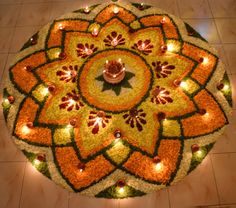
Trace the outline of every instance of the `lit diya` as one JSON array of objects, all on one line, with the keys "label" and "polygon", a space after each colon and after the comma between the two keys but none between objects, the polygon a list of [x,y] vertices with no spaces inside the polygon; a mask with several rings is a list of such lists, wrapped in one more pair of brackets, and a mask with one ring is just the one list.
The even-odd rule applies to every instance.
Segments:
[{"label": "lit diya", "polygon": [[121,62],[121,60],[113,60],[109,61],[107,60],[105,64],[103,72],[103,76],[105,80],[106,81],[111,84],[115,84],[119,83],[124,79],[125,75],[125,67],[124,63]]}]

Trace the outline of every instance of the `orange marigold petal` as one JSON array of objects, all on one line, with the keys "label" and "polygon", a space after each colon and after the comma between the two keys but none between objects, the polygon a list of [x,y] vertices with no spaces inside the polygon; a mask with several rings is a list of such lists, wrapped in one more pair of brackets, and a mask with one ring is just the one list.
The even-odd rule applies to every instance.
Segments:
[{"label": "orange marigold petal", "polygon": [[19,87],[24,91],[28,93],[30,92],[33,87],[37,84],[37,80],[33,74],[32,72],[26,70],[25,67],[30,66],[32,69],[37,67],[40,65],[45,63],[46,61],[45,53],[43,52],[39,52],[35,54],[34,54],[27,58],[26,58],[19,62],[12,68],[10,70],[13,76],[13,79],[14,81],[17,85]]},{"label": "orange marigold petal", "polygon": [[156,165],[153,161],[153,158],[148,157],[143,155],[139,152],[134,152],[129,159],[124,165],[125,168],[134,174],[138,176],[147,180],[163,183],[167,183],[170,179],[172,173],[176,170],[176,166],[180,150],[181,144],[179,140],[162,140],[159,147],[158,151],[158,155],[161,159],[161,169],[159,170],[156,169]]},{"label": "orange marigold petal", "polygon": [[149,26],[157,26],[161,25],[160,21],[161,21],[163,17],[162,16],[158,16],[156,15],[154,16],[142,17],[140,20],[140,21],[143,25],[151,27]]},{"label": "orange marigold petal", "polygon": [[[129,12],[125,9],[121,7],[113,5],[110,5],[107,7],[98,14],[95,20],[96,21],[100,23],[104,23],[111,19],[114,16],[116,16],[123,20],[125,23],[129,23],[135,20],[135,16]],[[119,13],[115,15],[113,11],[116,6],[119,10]]]},{"label": "orange marigold petal", "polygon": [[210,133],[214,131],[219,128],[223,127],[227,122],[227,121],[224,114],[217,103],[216,102],[213,98],[206,90],[203,90],[197,94],[194,98],[195,101],[199,108],[200,109],[205,109],[207,113],[205,115],[201,115],[198,113],[188,118],[182,120],[183,129],[185,137],[186,136],[196,136],[205,134]]},{"label": "orange marigold petal", "polygon": [[173,23],[169,20],[163,25],[163,28],[166,38],[173,39],[178,39],[179,37],[177,30]]},{"label": "orange marigold petal", "polygon": [[[184,43],[183,46],[182,53],[187,56],[193,59],[199,63],[193,72],[191,76],[193,78],[199,82],[199,83],[204,84],[208,79],[214,69],[215,64],[216,66],[217,59],[216,57],[197,47],[193,45],[186,43]],[[201,62],[199,62],[202,57],[205,61]]]},{"label": "orange marigold petal", "polygon": [[[178,32],[177,32],[176,28],[170,19],[170,18],[165,16],[165,23],[163,24],[163,28],[166,38],[170,38],[177,39],[179,38]],[[140,21],[140,22],[146,26],[150,26],[148,27],[155,26],[159,26],[162,24],[160,23],[163,17],[164,16],[158,16],[154,15],[156,16],[150,16],[141,18]]]},{"label": "orange marigold petal", "polygon": [[48,42],[48,48],[55,47],[55,46],[59,46],[61,45],[62,37],[62,32],[60,29],[60,27],[62,27],[64,31],[74,30],[81,31],[86,31],[89,25],[89,22],[80,20],[71,20],[69,21],[64,21],[56,22],[50,32],[50,34]]},{"label": "orange marigold petal", "polygon": [[114,168],[114,166],[109,163],[102,155],[98,156],[93,160],[85,164],[85,168],[81,173],[78,167],[78,166],[81,162],[78,158],[75,151],[72,147],[63,147],[59,148],[56,148],[56,158],[60,167],[62,173],[69,181],[74,187],[74,188],[78,190],[82,188],[86,187],[93,183],[98,181],[103,177],[110,173]]},{"label": "orange marigold petal", "polygon": [[52,145],[51,130],[47,128],[38,127],[35,127],[29,128],[26,126],[28,122],[32,122],[34,121],[39,107],[31,98],[27,98],[24,103],[21,109],[20,109],[17,121],[15,130],[15,134],[21,138],[21,139],[26,140],[30,142],[46,145]]}]

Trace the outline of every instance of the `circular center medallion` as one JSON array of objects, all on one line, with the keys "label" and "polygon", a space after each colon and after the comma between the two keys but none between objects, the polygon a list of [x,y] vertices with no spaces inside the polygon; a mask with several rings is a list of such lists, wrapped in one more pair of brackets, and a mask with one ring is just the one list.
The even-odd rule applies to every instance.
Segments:
[{"label": "circular center medallion", "polygon": [[[145,97],[148,91],[151,86],[152,74],[150,69],[145,60],[133,52],[125,50],[116,49],[116,50],[103,51],[95,55],[88,60],[84,65],[81,70],[78,81],[78,87],[81,93],[84,100],[88,105],[92,105],[101,110],[116,112],[119,112],[131,109],[138,105]],[[108,82],[104,77],[104,64],[110,62],[114,61],[115,59],[125,65],[125,71],[124,78],[117,83]]]},{"label": "circular center medallion", "polygon": [[107,59],[105,66],[104,65],[103,76],[104,80],[111,84],[117,84],[121,82],[125,77],[125,66],[121,61],[121,59],[117,60],[113,60],[109,61]]}]

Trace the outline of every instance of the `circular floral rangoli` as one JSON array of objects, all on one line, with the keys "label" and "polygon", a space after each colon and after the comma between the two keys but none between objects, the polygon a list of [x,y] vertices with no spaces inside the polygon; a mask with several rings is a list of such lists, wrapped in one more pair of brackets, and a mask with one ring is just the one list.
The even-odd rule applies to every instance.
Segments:
[{"label": "circular floral rangoli", "polygon": [[109,198],[119,198],[140,196],[176,183],[194,169],[208,153],[217,139],[223,132],[228,122],[232,104],[230,83],[224,68],[215,51],[195,30],[181,20],[158,9],[144,4],[108,3],[84,8],[63,16],[44,27],[27,42],[16,56],[9,70],[9,76],[3,94],[4,99],[3,104],[4,115],[15,142],[36,168],[49,178],[67,189],[84,195]]}]

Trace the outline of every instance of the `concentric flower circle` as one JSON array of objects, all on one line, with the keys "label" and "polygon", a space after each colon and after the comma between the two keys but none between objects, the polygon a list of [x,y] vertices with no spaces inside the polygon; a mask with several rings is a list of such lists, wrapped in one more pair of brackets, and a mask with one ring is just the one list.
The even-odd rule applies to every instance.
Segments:
[{"label": "concentric flower circle", "polygon": [[[107,50],[99,52],[95,55],[90,58],[81,68],[80,74],[78,78],[78,88],[83,96],[85,101],[88,105],[97,107],[98,109],[108,111],[115,112],[119,112],[131,109],[141,103],[144,98],[148,92],[149,89],[152,84],[152,72],[149,65],[136,53],[131,51],[117,49],[115,50]],[[125,64],[126,70],[126,74],[124,79],[121,83],[115,84],[111,84],[107,82],[102,76],[104,68],[104,65],[107,60],[118,60],[119,58]]]},{"label": "concentric flower circle", "polygon": [[[59,18],[43,28],[28,41],[17,55],[13,64],[9,70],[10,77],[5,85],[3,106],[5,119],[15,142],[37,169],[52,180],[69,190],[90,196],[110,198],[121,198],[139,196],[175,183],[192,171],[205,157],[228,123],[232,105],[230,84],[225,70],[214,49],[197,33],[188,25],[171,15],[144,4],[131,4],[113,3],[98,5],[76,11]],[[113,80],[108,82],[106,76]]]}]

